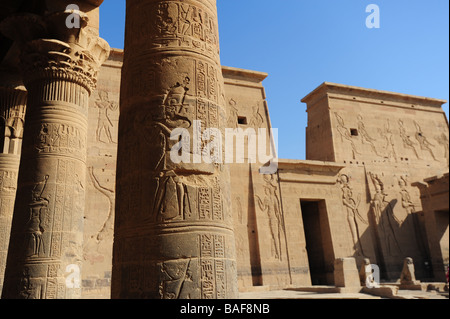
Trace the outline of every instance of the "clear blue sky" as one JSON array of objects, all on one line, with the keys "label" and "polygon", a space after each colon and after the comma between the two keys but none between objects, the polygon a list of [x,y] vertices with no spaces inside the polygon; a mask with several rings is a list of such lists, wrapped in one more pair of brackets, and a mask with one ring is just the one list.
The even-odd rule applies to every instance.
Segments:
[{"label": "clear blue sky", "polygon": [[[217,0],[218,4],[221,51],[221,61],[223,65],[266,72],[270,76],[264,81],[273,127],[279,128],[279,154],[280,158],[305,159],[305,130],[307,123],[306,106],[299,101],[324,81],[449,100],[449,0],[241,0]],[[106,0],[101,8],[101,34],[114,48],[123,48],[125,19],[125,0]],[[377,4],[381,12],[381,24],[379,29],[367,29],[366,24],[366,7],[370,4]],[[443,107],[448,117],[449,109],[447,102]]]}]

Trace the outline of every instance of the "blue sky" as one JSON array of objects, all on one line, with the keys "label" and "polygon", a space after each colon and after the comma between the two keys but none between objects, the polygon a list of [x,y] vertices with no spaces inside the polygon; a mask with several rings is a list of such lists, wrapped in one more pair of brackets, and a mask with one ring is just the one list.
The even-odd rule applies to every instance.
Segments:
[{"label": "blue sky", "polygon": [[[221,61],[223,65],[265,72],[270,76],[264,81],[273,128],[279,128],[279,154],[280,158],[305,159],[305,129],[307,125],[306,105],[299,101],[324,81],[449,100],[449,0],[443,0],[295,0],[218,0],[218,5],[221,51]],[[106,0],[101,8],[101,36],[109,42],[112,47],[123,48],[125,19],[125,0]],[[379,29],[367,29],[366,24],[366,7],[370,4],[377,4],[380,9],[381,24]],[[448,102],[443,108],[449,117]]]}]

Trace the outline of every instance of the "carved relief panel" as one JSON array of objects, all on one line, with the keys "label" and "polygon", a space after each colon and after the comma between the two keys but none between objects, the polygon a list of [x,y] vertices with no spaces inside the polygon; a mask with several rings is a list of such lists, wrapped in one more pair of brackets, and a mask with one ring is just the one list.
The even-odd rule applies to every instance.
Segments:
[{"label": "carved relief panel", "polygon": [[410,178],[413,178],[407,171],[387,174],[375,168],[370,168],[367,172],[367,181],[370,192],[370,209],[369,213],[370,223],[376,235],[377,248],[384,258],[385,266],[388,272],[396,268],[396,263],[406,255],[413,256],[418,259],[426,260],[427,256],[426,248],[422,245],[424,241],[419,219],[418,214],[421,210],[420,196],[418,192],[417,188],[411,186]]}]

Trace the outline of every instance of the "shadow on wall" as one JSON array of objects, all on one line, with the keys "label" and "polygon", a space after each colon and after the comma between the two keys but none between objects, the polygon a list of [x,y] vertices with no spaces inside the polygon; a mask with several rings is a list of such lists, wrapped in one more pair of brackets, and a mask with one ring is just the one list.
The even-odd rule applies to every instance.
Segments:
[{"label": "shadow on wall", "polygon": [[[398,204],[398,200],[393,200],[389,202],[384,201],[376,194],[371,202],[371,206],[367,214],[369,225],[366,229],[360,236],[358,242],[354,247],[355,252],[354,257],[356,258],[358,267],[363,263],[364,258],[369,258],[372,264],[376,264],[380,267],[381,277],[382,281],[394,282],[400,279],[403,266],[404,259],[408,257],[413,258],[415,265],[417,279],[423,281],[432,281],[434,277],[431,266],[431,260],[427,245],[427,239],[424,226],[419,217],[419,212],[412,212],[408,214],[404,220],[400,220],[394,213],[395,209]],[[363,254],[359,253],[362,246]]]}]

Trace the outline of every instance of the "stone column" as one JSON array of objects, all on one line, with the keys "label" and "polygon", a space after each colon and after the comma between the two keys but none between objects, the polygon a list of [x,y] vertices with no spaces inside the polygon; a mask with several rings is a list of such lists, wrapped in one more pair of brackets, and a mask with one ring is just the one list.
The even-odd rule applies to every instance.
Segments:
[{"label": "stone column", "polygon": [[88,103],[89,97],[95,87],[98,70],[109,53],[109,47],[89,25],[87,14],[80,12],[80,28],[66,28],[66,19],[74,13],[61,11],[56,5],[65,1],[47,1],[47,16],[22,15],[8,18],[2,26],[2,31],[13,38],[21,44],[21,64],[24,83],[28,91],[28,100],[25,131],[19,174],[18,186],[2,298],[48,299],[81,297],[80,285],[83,236],[84,203],[86,183],[86,150]]},{"label": "stone column", "polygon": [[[200,155],[219,158],[220,146],[207,152],[206,144],[210,141],[220,142],[219,131],[225,136],[226,113],[223,93],[224,87],[220,64],[217,10],[215,0],[128,0],[124,64],[122,78],[117,175],[116,212],[112,283],[112,298],[198,299],[237,298],[237,280],[234,233],[232,223],[228,167],[218,163],[193,163]],[[190,163],[186,160],[179,163],[171,159],[171,148],[179,142],[185,147]],[[174,140],[170,138],[177,128],[184,129],[185,135]],[[205,140],[199,142],[194,140],[196,135],[200,139],[205,128],[216,128],[215,134],[212,130],[204,134]]]},{"label": "stone column", "polygon": [[20,154],[23,135],[23,128],[27,93],[24,87],[17,83],[17,79],[8,72],[0,72],[1,79],[0,84],[0,185],[0,294],[3,288],[3,284],[10,233],[16,193],[17,181],[20,159]]}]

